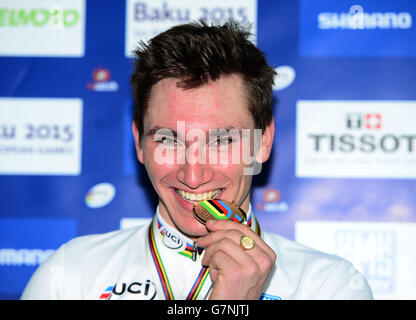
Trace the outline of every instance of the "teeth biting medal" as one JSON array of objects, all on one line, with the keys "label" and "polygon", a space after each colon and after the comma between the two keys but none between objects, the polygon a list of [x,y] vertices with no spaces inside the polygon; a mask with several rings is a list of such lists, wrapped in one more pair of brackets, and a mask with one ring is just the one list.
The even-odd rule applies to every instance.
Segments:
[{"label": "teeth biting medal", "polygon": [[232,220],[238,223],[242,223],[247,220],[247,216],[244,210],[241,209],[236,203],[223,200],[215,199],[208,199],[195,203],[193,207],[194,216],[200,223],[205,224],[209,220],[213,220],[217,219],[222,220]]}]

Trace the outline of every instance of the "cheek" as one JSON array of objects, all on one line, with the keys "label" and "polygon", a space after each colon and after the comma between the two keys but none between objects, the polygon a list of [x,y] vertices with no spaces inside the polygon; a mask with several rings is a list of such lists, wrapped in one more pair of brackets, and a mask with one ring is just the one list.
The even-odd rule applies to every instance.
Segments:
[{"label": "cheek", "polygon": [[235,182],[236,183],[242,179],[244,175],[243,174],[245,166],[241,161],[241,159],[239,159],[239,161],[235,163],[230,162],[228,163],[221,163],[214,165],[211,166],[216,172],[226,177],[230,180]]},{"label": "cheek", "polygon": [[169,151],[164,151],[157,147],[160,145],[149,145],[144,151],[144,164],[149,176],[152,181],[159,180],[167,175],[176,169],[174,158],[171,156]]},{"label": "cheek", "polygon": [[234,186],[238,187],[240,189],[246,189],[250,187],[252,179],[252,175],[248,174],[253,165],[253,158],[250,151],[250,145],[239,144],[228,151],[228,156],[231,161],[221,163],[215,166],[217,173],[219,173],[228,178],[228,180],[232,181]]},{"label": "cheek", "polygon": [[246,167],[252,166],[254,159],[253,155],[254,155],[252,146],[250,141],[243,141],[245,140],[232,144],[230,147],[219,150],[216,157],[216,163],[220,164],[223,168],[227,167],[231,171],[239,171]]}]

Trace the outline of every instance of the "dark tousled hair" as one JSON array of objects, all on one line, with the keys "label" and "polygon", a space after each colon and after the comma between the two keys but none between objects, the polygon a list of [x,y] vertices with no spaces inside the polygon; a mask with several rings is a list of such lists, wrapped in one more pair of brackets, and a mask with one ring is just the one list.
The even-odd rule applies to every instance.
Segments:
[{"label": "dark tousled hair", "polygon": [[141,138],[144,134],[143,121],[148,105],[151,89],[160,80],[171,77],[179,79],[177,86],[185,89],[194,88],[215,80],[224,75],[237,74],[242,78],[247,90],[248,108],[256,127],[264,130],[270,123],[273,117],[272,104],[272,89],[274,82],[275,71],[267,62],[263,54],[249,39],[251,35],[247,27],[243,27],[236,22],[231,21],[219,26],[210,26],[202,21],[175,26],[151,39],[148,43],[140,42],[138,48],[135,53],[138,58],[135,62],[135,69],[130,79],[134,100],[134,120]]}]

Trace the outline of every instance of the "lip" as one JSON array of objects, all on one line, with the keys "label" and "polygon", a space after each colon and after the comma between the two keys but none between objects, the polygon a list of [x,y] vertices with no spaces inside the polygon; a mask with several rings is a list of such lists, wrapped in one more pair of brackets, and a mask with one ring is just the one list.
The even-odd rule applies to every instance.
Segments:
[{"label": "lip", "polygon": [[198,192],[196,192],[193,190],[182,189],[178,188],[172,187],[174,190],[178,190],[186,192],[192,194],[201,194],[211,192],[217,190],[221,190],[221,193],[224,189],[224,187],[213,188],[204,190],[198,190]]},{"label": "lip", "polygon": [[[171,190],[174,196],[177,201],[185,210],[193,212],[193,203],[187,201],[183,199],[179,195],[176,191],[177,189],[172,187]],[[215,197],[217,198],[223,193],[225,189],[223,188],[219,188],[217,189],[222,189],[221,192]],[[214,190],[218,190],[216,189],[212,189],[204,192],[198,192],[198,194],[208,192]],[[181,190],[185,191],[186,190],[180,189]],[[188,192],[187,190],[186,192]]]}]

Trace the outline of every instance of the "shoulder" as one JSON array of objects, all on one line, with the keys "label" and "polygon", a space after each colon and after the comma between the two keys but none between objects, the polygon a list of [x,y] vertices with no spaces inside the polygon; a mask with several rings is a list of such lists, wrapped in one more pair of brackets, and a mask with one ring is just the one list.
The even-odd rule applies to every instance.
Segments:
[{"label": "shoulder", "polygon": [[299,299],[372,299],[372,295],[371,290],[366,280],[354,267],[350,262],[336,255],[325,253],[296,242],[281,236],[264,231],[263,237],[266,243],[274,249],[277,255],[277,260],[275,274],[271,280],[271,284],[277,285],[276,281],[280,282],[279,286],[285,288],[288,297]]},{"label": "shoulder", "polygon": [[63,245],[58,251],[63,251],[65,267],[68,272],[77,272],[81,270],[87,272],[101,268],[105,265],[110,266],[117,264],[123,259],[135,252],[139,252],[147,236],[148,224],[127,229],[117,230],[102,234],[96,234],[77,237]]},{"label": "shoulder", "polygon": [[64,244],[46,261],[40,265],[29,281],[22,295],[21,299],[70,299],[83,296],[82,288],[87,286],[91,282],[117,270],[124,263],[122,263],[131,252],[142,252],[139,247],[144,241],[147,229],[147,225],[141,226],[124,230],[118,230],[102,234],[98,234],[82,236],[75,238]]},{"label": "shoulder", "polygon": [[62,249],[65,250],[66,255],[75,253],[78,254],[88,253],[88,255],[102,253],[111,253],[113,248],[122,248],[131,245],[132,241],[137,238],[142,238],[145,234],[147,230],[147,224],[123,230],[117,230],[106,233],[81,236],[71,240],[64,245]]},{"label": "shoulder", "polygon": [[298,265],[301,263],[309,263],[317,261],[321,263],[325,262],[331,264],[342,260],[340,257],[322,252],[307,246],[284,237],[279,235],[268,232],[264,232],[263,237],[266,243],[275,250],[276,254],[278,254],[281,261],[285,263],[285,265]]}]

